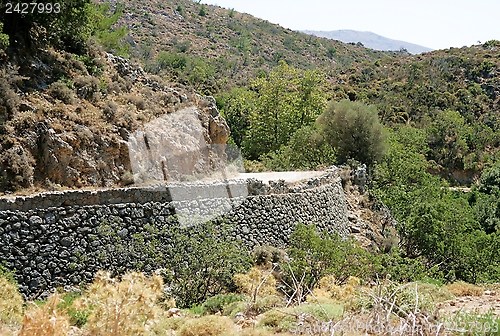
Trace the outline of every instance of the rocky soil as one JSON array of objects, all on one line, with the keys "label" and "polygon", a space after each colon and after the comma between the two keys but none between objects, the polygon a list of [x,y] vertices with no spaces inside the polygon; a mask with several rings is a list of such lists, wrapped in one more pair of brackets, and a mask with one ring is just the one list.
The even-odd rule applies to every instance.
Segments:
[{"label": "rocky soil", "polygon": [[[25,59],[17,69],[7,67],[0,79],[5,89],[2,95],[9,98],[8,109],[0,110],[0,115],[4,120],[0,124],[0,191],[10,192],[22,189],[27,193],[45,189],[93,187],[107,187],[130,184],[133,180],[129,143],[130,137],[138,130],[143,130],[163,116],[173,116],[189,107],[196,117],[198,134],[205,149],[213,144],[224,145],[229,135],[229,128],[219,113],[213,98],[201,96],[184,87],[163,83],[159,77],[147,76],[140,66],[129,63],[126,59],[96,50],[94,61],[98,63],[101,74],[100,78],[89,74],[89,68],[71,54],[59,53],[46,49],[38,56]],[[223,153],[212,151],[205,155],[194,155],[196,162],[186,163],[195,167],[193,173],[204,173],[225,160]],[[180,147],[190,139],[188,134],[183,138],[173,138],[170,145]],[[162,123],[162,133],[173,133],[175,125]],[[201,145],[191,151],[202,151]]]},{"label": "rocky soil", "polygon": [[439,314],[442,316],[452,315],[460,312],[472,314],[485,314],[490,312],[499,319],[500,317],[500,292],[493,290],[485,290],[481,296],[464,296],[460,297],[440,303],[438,307],[439,309]]}]

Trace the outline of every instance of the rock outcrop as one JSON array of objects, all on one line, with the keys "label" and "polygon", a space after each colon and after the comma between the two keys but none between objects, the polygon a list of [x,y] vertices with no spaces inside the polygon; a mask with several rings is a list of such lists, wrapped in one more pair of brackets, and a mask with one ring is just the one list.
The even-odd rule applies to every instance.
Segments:
[{"label": "rock outcrop", "polygon": [[[0,138],[0,191],[37,187],[48,189],[87,187],[108,187],[131,184],[134,167],[149,170],[160,165],[163,160],[169,163],[158,173],[150,176],[157,180],[165,180],[167,176],[178,178],[182,175],[207,173],[222,166],[226,158],[224,148],[230,133],[227,123],[219,113],[214,98],[202,96],[182,87],[175,88],[161,83],[159,78],[150,78],[140,66],[131,63],[124,58],[104,53],[101,58],[106,83],[99,84],[99,79],[89,75],[83,68],[81,76],[74,75],[74,89],[68,84],[49,85],[46,94],[39,91],[28,94],[19,92],[18,108],[4,128],[5,139]],[[138,134],[142,136],[142,147],[137,145]],[[144,132],[148,133],[149,143],[144,143]],[[143,146],[155,147],[147,150]],[[51,64],[43,64],[46,69]],[[75,71],[74,66],[68,72]]]}]

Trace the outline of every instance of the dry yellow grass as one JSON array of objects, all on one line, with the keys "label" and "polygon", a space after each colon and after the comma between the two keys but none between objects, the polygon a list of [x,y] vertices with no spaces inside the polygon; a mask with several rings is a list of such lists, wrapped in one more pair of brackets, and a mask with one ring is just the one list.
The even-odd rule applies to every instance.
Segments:
[{"label": "dry yellow grass", "polygon": [[89,317],[87,327],[92,335],[146,335],[153,334],[152,328],[157,322],[162,311],[158,302],[163,293],[163,281],[161,277],[156,275],[148,278],[143,273],[132,272],[124,275],[121,282],[111,277],[109,272],[100,271],[86,293],[76,305],[92,308],[92,313]]},{"label": "dry yellow grass", "polygon": [[177,334],[180,336],[228,336],[237,335],[237,329],[233,322],[228,317],[213,315],[210,315],[199,318],[191,319],[186,321],[179,329]]},{"label": "dry yellow grass", "polygon": [[331,303],[331,299],[342,302],[347,301],[355,295],[356,291],[360,286],[360,279],[355,277],[349,277],[347,283],[343,285],[339,285],[337,281],[333,275],[329,275],[322,278],[319,282],[317,286],[313,291],[313,295],[308,295],[306,300],[309,302]]},{"label": "dry yellow grass", "polygon": [[253,267],[245,274],[236,274],[234,278],[236,285],[241,288],[242,292],[250,296],[255,299],[256,296],[277,295],[276,284],[276,280],[270,271],[263,271],[257,267]]},{"label": "dry yellow grass", "polygon": [[40,307],[33,303],[32,304],[32,308],[26,311],[23,320],[23,324],[18,336],[44,336],[48,335],[55,336],[66,336],[70,329],[69,319],[67,315],[57,311],[57,305],[60,301],[60,298],[58,294],[53,294],[48,300],[46,304]]},{"label": "dry yellow grass", "polygon": [[16,286],[8,281],[5,277],[0,277],[0,322],[5,323],[13,323],[20,322],[22,318],[23,310],[23,305],[24,301],[18,290]]},{"label": "dry yellow grass", "polygon": [[482,295],[484,291],[481,287],[461,281],[457,281],[457,282],[444,286],[444,288],[454,295],[458,297],[463,296],[480,296]]}]

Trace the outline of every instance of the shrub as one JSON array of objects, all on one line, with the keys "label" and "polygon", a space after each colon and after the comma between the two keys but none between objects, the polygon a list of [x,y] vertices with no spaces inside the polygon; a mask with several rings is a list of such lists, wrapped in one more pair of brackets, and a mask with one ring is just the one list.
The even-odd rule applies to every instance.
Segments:
[{"label": "shrub", "polygon": [[5,50],[9,45],[9,37],[7,34],[3,34],[3,24],[4,23],[0,22],[0,50]]},{"label": "shrub", "polygon": [[339,162],[344,163],[350,158],[369,165],[381,159],[385,149],[385,134],[382,126],[379,121],[376,107],[357,102],[352,102],[348,100],[343,100],[340,102],[331,102],[318,119],[319,124],[326,141],[337,150]]},{"label": "shrub", "polygon": [[244,298],[242,295],[232,294],[219,294],[209,298],[202,304],[202,308],[204,313],[214,314],[218,312],[222,312],[226,306],[236,302],[240,302],[244,300]]},{"label": "shrub", "polygon": [[51,96],[62,101],[67,104],[72,104],[74,100],[74,96],[73,92],[67,85],[67,84],[62,81],[58,81],[53,83],[52,83],[49,90]]},{"label": "shrub", "polygon": [[500,162],[489,169],[482,172],[480,179],[478,190],[483,193],[497,195],[500,191]]},{"label": "shrub", "polygon": [[234,324],[228,317],[212,315],[208,315],[200,318],[187,320],[179,329],[177,334],[180,336],[216,336],[233,335],[237,332]]},{"label": "shrub", "polygon": [[[307,226],[303,224],[299,223],[290,238],[288,254],[291,260],[288,264],[283,264],[282,269],[284,270],[283,281],[290,286],[289,294],[295,297],[298,302],[302,301],[309,292],[308,291],[313,289],[321,278],[327,275],[333,275],[340,285],[345,283],[351,275],[369,279],[373,276],[376,269],[376,261],[373,255],[368,252],[351,240],[343,240],[337,233],[331,234],[324,232],[318,232],[314,225]],[[298,279],[302,279],[298,285]]]},{"label": "shrub", "polygon": [[118,106],[114,101],[109,100],[108,99],[102,108],[104,116],[110,121],[114,119],[118,110]]},{"label": "shrub", "polygon": [[280,311],[273,310],[269,310],[263,314],[259,321],[258,326],[270,327],[274,329],[275,332],[284,332],[288,331],[292,328],[292,324],[297,321],[295,317]]},{"label": "shrub", "polygon": [[282,250],[272,246],[256,246],[252,253],[253,260],[256,265],[271,268],[274,263],[278,263],[282,261],[285,256],[285,252]]},{"label": "shrub", "polygon": [[33,185],[34,179],[34,165],[35,161],[30,152],[20,145],[16,145],[3,152],[0,156],[0,161],[7,173],[7,179],[11,186],[15,189],[30,187]]},{"label": "shrub", "polygon": [[70,324],[79,327],[81,327],[87,323],[88,318],[91,313],[91,309],[78,309],[72,306],[77,299],[81,297],[81,294],[77,292],[70,292],[62,296],[61,301],[57,306],[57,309],[61,311],[66,311],[67,315],[68,315]]},{"label": "shrub", "polygon": [[247,307],[247,311],[250,311],[259,314],[263,313],[273,308],[282,306],[284,305],[284,301],[281,297],[274,295],[267,295],[265,296],[259,297],[253,302],[248,304]]},{"label": "shrub", "polygon": [[172,227],[168,228],[168,234],[172,237],[173,243],[164,253],[164,264],[165,270],[162,274],[166,282],[171,288],[171,294],[175,297],[179,307],[189,307],[195,304],[200,304],[210,297],[227,292],[234,292],[237,288],[233,278],[234,274],[246,272],[251,266],[251,258],[249,253],[240,241],[235,241],[229,232],[229,227],[222,223],[217,225],[211,222],[207,222],[191,228]]},{"label": "shrub", "polygon": [[131,104],[135,105],[135,107],[139,110],[143,110],[146,108],[146,104],[145,100],[141,97],[135,94],[128,94],[126,97],[128,103]]},{"label": "shrub", "polygon": [[67,315],[63,313],[62,314],[57,310],[57,306],[60,302],[60,298],[58,294],[53,294],[48,300],[46,304],[40,307],[33,303],[32,304],[33,308],[26,310],[23,320],[23,324],[18,336],[41,336],[45,335],[64,336],[68,335],[70,328],[69,320]]},{"label": "shrub", "polygon": [[75,79],[75,85],[77,89],[77,93],[80,98],[82,98],[94,101],[100,97],[100,82],[96,77],[92,76],[80,76]]},{"label": "shrub", "polygon": [[100,271],[77,306],[88,308],[92,307],[92,312],[88,319],[88,327],[91,333],[97,335],[147,335],[152,333],[150,326],[155,323],[160,312],[160,308],[157,304],[158,300],[163,294],[163,282],[161,277],[156,275],[148,278],[142,273],[133,272],[125,274],[120,281],[111,277],[109,272]]},{"label": "shrub", "polygon": [[[7,113],[11,115],[17,111],[17,106],[19,102],[19,97],[11,87],[8,81],[4,78],[0,78],[0,115],[4,105]],[[4,77],[6,76],[5,72],[0,71],[0,77]]]},{"label": "shrub", "polygon": [[207,14],[206,6],[203,3],[200,7],[199,14],[198,12],[199,16],[206,16]]},{"label": "shrub", "polygon": [[0,275],[0,322],[7,323],[20,322],[22,317],[23,309],[23,305],[24,301],[18,290],[17,286],[4,276]]}]

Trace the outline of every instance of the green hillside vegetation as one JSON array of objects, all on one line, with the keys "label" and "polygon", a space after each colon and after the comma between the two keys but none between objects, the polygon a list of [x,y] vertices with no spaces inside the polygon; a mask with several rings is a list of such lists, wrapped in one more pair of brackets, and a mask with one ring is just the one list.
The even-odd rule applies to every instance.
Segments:
[{"label": "green hillside vegetation", "polygon": [[125,0],[125,15],[117,22],[129,27],[129,36],[123,41],[130,45],[129,49],[132,57],[140,61],[148,71],[175,79],[182,83],[190,85],[205,94],[215,94],[235,86],[243,85],[258,74],[267,73],[276,66],[280,60],[284,60],[290,65],[299,69],[323,69],[329,74],[334,68],[343,68],[354,63],[394,57],[400,54],[395,52],[382,52],[289,30],[264,20],[228,9],[202,4],[188,0],[147,1]]}]

